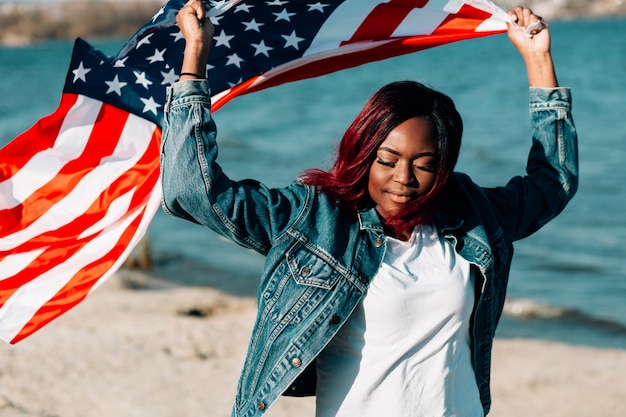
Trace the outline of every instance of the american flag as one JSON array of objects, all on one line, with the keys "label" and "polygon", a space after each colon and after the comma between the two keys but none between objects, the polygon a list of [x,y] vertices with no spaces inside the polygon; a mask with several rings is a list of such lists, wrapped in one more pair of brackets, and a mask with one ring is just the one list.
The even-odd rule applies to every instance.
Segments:
[{"label": "american flag", "polygon": [[[126,44],[115,57],[105,56],[80,38],[76,40],[59,107],[0,150],[0,338],[11,344],[23,339],[82,301],[120,267],[147,229],[160,203],[159,151],[166,87],[177,81],[185,43],[175,23],[176,12],[184,5],[184,0],[170,0]],[[276,0],[266,1],[232,0],[213,2],[211,13],[216,32],[207,70],[215,110],[239,95],[457,41],[501,33],[506,30],[507,14],[488,0],[326,0],[322,1]]]}]

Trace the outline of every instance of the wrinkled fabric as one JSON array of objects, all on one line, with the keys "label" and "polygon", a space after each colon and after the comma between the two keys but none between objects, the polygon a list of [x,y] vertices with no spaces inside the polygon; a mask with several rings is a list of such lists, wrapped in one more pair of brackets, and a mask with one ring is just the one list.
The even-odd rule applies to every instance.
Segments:
[{"label": "wrinkled fabric", "polygon": [[[381,264],[387,244],[380,219],[372,207],[356,213],[339,207],[325,195],[297,182],[283,188],[270,188],[254,180],[231,181],[217,163],[216,126],[211,116],[209,86],[206,80],[180,81],[169,88],[161,152],[162,206],[167,213],[208,227],[226,238],[267,256],[258,289],[258,312],[239,383],[232,416],[260,416],[283,394],[300,395],[315,394],[315,372],[311,372],[315,359],[354,310]],[[476,300],[471,324],[473,366],[482,404],[487,414],[491,402],[489,386],[492,345],[496,327],[502,312],[513,251],[512,243],[533,233],[561,212],[576,192],[578,181],[577,135],[571,114],[571,96],[568,88],[530,88],[530,111],[532,138],[525,176],[513,177],[504,187],[480,188],[466,174],[454,173],[434,220],[437,229],[473,267],[476,274]]]}]

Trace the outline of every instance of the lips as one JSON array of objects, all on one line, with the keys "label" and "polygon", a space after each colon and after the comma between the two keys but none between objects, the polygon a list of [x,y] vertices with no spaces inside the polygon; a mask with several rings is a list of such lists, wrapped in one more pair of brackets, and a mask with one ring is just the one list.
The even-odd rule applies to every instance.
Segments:
[{"label": "lips", "polygon": [[391,200],[396,203],[400,204],[404,204],[409,202],[417,198],[418,194],[414,192],[392,191],[388,191],[387,193],[390,199]]}]

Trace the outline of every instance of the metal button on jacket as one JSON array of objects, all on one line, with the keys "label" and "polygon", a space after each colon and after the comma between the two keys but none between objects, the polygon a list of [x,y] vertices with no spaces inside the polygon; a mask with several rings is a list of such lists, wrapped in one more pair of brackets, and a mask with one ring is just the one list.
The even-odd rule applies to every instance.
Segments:
[{"label": "metal button on jacket", "polygon": [[340,323],[341,319],[340,316],[336,315],[332,315],[329,321],[331,325],[335,325]]},{"label": "metal button on jacket", "polygon": [[296,368],[300,367],[302,363],[300,358],[293,358],[291,362],[292,366]]},{"label": "metal button on jacket", "polygon": [[377,238],[374,242],[374,246],[377,248],[380,248],[383,244],[383,240],[381,238]]},{"label": "metal button on jacket", "polygon": [[261,411],[265,410],[266,406],[266,404],[262,401],[257,404],[257,409]]}]

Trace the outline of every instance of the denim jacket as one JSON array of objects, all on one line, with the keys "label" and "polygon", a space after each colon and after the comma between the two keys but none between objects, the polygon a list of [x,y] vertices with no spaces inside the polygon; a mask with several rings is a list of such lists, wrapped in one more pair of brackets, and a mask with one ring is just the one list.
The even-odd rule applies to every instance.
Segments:
[{"label": "denim jacket", "polygon": [[[261,416],[280,395],[315,395],[315,359],[350,315],[379,269],[386,247],[386,239],[380,219],[372,207],[358,212],[340,208],[324,194],[297,182],[285,188],[269,188],[254,180],[231,181],[217,163],[216,128],[210,112],[210,94],[207,80],[180,81],[168,89],[161,157],[163,208],[167,213],[204,225],[245,247],[253,249],[267,257],[258,289],[258,311],[231,416]],[[513,178],[503,187],[481,189],[462,173],[454,175],[433,221],[439,231],[476,270],[476,300],[471,322],[473,363],[482,404],[487,414],[491,402],[489,386],[492,344],[496,327],[502,312],[513,250],[512,242],[532,234],[560,212],[576,192],[578,169],[576,132],[570,112],[570,90],[565,88],[549,89],[530,88],[530,110],[532,126],[532,143],[527,166],[527,175]]]}]

